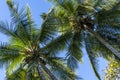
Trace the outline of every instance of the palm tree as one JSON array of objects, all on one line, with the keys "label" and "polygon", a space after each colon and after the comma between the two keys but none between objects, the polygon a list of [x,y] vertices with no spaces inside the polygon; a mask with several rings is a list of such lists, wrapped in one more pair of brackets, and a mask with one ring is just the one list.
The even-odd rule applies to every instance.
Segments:
[{"label": "palm tree", "polygon": [[59,37],[56,38],[58,39],[53,40],[55,37],[56,31],[55,31],[57,28],[52,27],[50,23],[56,21],[56,19],[52,19],[51,21],[51,15],[52,11],[50,12],[49,13],[48,18],[46,18],[41,26],[41,27],[39,30],[36,26],[34,22],[31,17],[31,13],[29,8],[27,5],[25,13],[24,9],[19,10],[17,4],[10,0],[7,0],[7,3],[11,12],[11,21],[9,25],[7,22],[0,22],[0,31],[11,38],[9,43],[1,42],[0,47],[0,67],[5,66],[7,69],[6,76],[7,80],[49,80],[59,80],[57,79],[64,80],[73,80],[78,79],[80,78],[76,76],[74,72],[69,69],[66,65],[66,63],[62,57],[58,57],[57,54],[57,53],[65,47],[61,46],[63,45],[59,46],[54,45],[54,43],[58,44],[56,43],[63,38]]},{"label": "palm tree", "polygon": [[67,52],[67,62],[69,67],[73,70],[77,67],[77,62],[80,61],[81,61],[83,53],[82,52],[81,48],[84,47],[85,47],[88,54],[88,56],[95,74],[99,80],[101,80],[99,75],[97,71],[97,57],[101,56],[106,59],[117,58],[117,59],[120,58],[119,45],[120,39],[119,41],[120,33],[120,29],[119,25],[120,19],[119,21],[120,15],[120,2],[117,0],[110,0],[106,1],[100,0],[48,0],[51,1],[55,5],[54,8],[53,12],[54,18],[56,18],[59,24],[55,24],[55,26],[57,25],[61,26],[59,28],[59,36],[64,35],[65,38],[59,42],[66,42]]},{"label": "palm tree", "polygon": [[120,61],[117,61],[113,59],[112,58],[105,71],[105,73],[104,80],[119,80],[120,78]]}]

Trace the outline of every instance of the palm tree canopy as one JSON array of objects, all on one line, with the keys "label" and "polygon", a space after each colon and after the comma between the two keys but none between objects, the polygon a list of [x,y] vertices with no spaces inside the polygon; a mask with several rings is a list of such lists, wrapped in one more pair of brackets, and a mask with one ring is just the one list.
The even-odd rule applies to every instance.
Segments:
[{"label": "palm tree canopy", "polygon": [[[53,27],[52,21],[53,22],[55,23],[57,19],[51,19],[52,13],[52,11],[49,12],[46,19],[44,19],[43,23],[40,28],[38,30],[33,20],[32,19],[30,10],[27,4],[26,9],[26,11],[24,11],[24,9],[19,10],[18,5],[13,2],[14,1],[8,0],[7,1],[7,3],[9,7],[11,14],[11,22],[9,23],[1,21],[0,24],[0,31],[8,36],[10,36],[10,41],[11,42],[7,43],[2,42],[0,45],[0,66],[1,68],[4,64],[6,66],[7,70],[7,74],[6,78],[9,80],[17,79],[20,80],[57,80],[57,78],[61,80],[69,80],[80,79],[80,78],[76,76],[76,75],[71,69],[67,67],[65,63],[64,58],[60,57],[57,57],[58,52],[64,49],[65,46],[63,45],[57,46],[59,41],[62,40],[63,37],[57,37],[56,39],[56,33],[57,27]],[[62,43],[65,44],[65,42]]]},{"label": "palm tree canopy", "polygon": [[[81,51],[82,47],[85,47],[92,66],[95,73],[99,80],[100,80],[100,77],[97,71],[97,60],[96,62],[97,57],[101,56],[106,59],[109,60],[112,58],[114,58],[119,59],[120,57],[119,46],[120,48],[120,29],[119,25],[120,26],[119,22],[120,22],[119,17],[120,19],[120,2],[117,0],[106,0],[108,1],[102,0],[47,0],[50,1],[54,4],[54,12],[53,10],[54,19],[57,18],[59,24],[54,24],[60,26],[58,30],[58,31],[60,34],[61,35],[66,35],[66,38],[64,38],[64,41],[67,43],[67,62],[69,67],[73,70],[75,69],[77,65],[77,61],[81,61],[83,53],[85,53]],[[63,40],[61,41],[62,43],[63,41]]]}]

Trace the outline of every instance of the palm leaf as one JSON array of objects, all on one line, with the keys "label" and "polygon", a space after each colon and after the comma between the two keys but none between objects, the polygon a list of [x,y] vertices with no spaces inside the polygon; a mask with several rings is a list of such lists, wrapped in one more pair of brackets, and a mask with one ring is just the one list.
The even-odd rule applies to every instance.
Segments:
[{"label": "palm leaf", "polygon": [[71,80],[78,79],[76,80],[82,79],[77,76],[76,75],[75,73],[70,70],[70,68],[69,68],[63,64],[64,63],[60,60],[57,60],[53,58],[49,58],[48,60],[50,61],[48,61],[50,66],[53,66],[51,68],[51,72],[52,70],[54,75],[55,74],[57,76],[59,76],[59,79],[64,80]]},{"label": "palm leaf", "polygon": [[[77,60],[81,62],[82,60],[81,61],[82,57],[82,52],[80,48],[82,47],[82,42],[81,44],[82,40],[82,39],[80,35],[82,35],[78,32],[75,32],[72,37],[68,47],[68,52],[67,53],[68,59],[67,63],[69,67],[73,70],[75,69],[73,68],[77,68]],[[74,65],[73,66],[73,64],[74,64]]]},{"label": "palm leaf", "polygon": [[[118,17],[120,17],[120,6],[119,5],[120,3],[118,2],[116,3],[108,10],[103,9],[100,11],[95,15],[98,22],[98,24],[105,25],[114,25],[118,24],[119,20],[118,21]],[[113,22],[113,24],[110,23]],[[113,16],[113,14],[114,14],[114,15]]]},{"label": "palm leaf", "polygon": [[14,79],[17,80],[15,79],[20,80],[26,80],[26,70],[21,68],[20,66],[19,68],[10,75],[7,75],[6,78],[8,80],[12,80]]},{"label": "palm leaf", "polygon": [[52,56],[53,54],[53,56],[57,54],[59,51],[63,51],[67,46],[69,42],[69,40],[71,36],[72,33],[70,32],[66,32],[68,33],[65,33],[59,36],[54,40],[52,41],[42,48],[42,50],[48,52],[48,55]]},{"label": "palm leaf", "polygon": [[34,26],[35,26],[34,22],[32,18],[32,15],[30,11],[29,5],[27,5],[26,8],[26,13],[29,24],[29,29],[28,33],[30,37],[31,40],[35,39],[32,37],[32,36],[34,32],[36,29]]},{"label": "palm leaf", "polygon": [[35,61],[30,61],[27,66],[27,67],[26,80],[39,80],[40,78],[39,76],[38,78],[37,65]]},{"label": "palm leaf", "polygon": [[[16,70],[16,68],[20,66],[21,66],[21,62],[22,63],[25,56],[25,55],[20,54],[20,55],[11,60],[10,63],[7,68],[7,72],[5,72],[9,75],[13,73],[11,72],[15,72],[13,71]],[[17,66],[17,67],[16,67],[16,66]]]},{"label": "palm leaf", "polygon": [[6,23],[1,21],[0,24],[0,32],[4,33],[6,35],[13,37],[17,37],[17,35],[15,33],[15,29],[13,25],[12,24],[11,22],[10,26],[6,21]]},{"label": "palm leaf", "polygon": [[[7,68],[8,66],[11,66],[11,68],[15,68],[16,65],[19,64],[22,61],[22,58],[24,58],[26,56],[22,54],[19,53],[21,52],[19,49],[17,49],[14,46],[11,46],[6,43],[1,43],[1,45],[0,45],[0,65],[2,67],[3,65],[7,65]],[[18,60],[20,60],[18,61]],[[17,61],[17,62],[16,61]],[[20,62],[19,61],[20,61]],[[13,65],[14,64],[14,65]]]},{"label": "palm leaf", "polygon": [[92,44],[90,44],[90,42],[88,41],[90,41],[88,36],[86,34],[85,43],[86,49],[90,62],[94,72],[96,76],[99,80],[101,80],[100,76],[97,69],[98,69],[98,65],[97,67],[98,64],[97,63],[96,54],[94,54],[91,48]]},{"label": "palm leaf", "polygon": [[103,45],[96,39],[92,39],[94,38],[92,36],[90,40],[92,45],[92,47],[91,45],[93,52],[94,50],[94,54],[95,52],[97,56],[99,53],[99,56],[101,56],[106,59],[109,60],[109,59],[114,57],[114,54]]},{"label": "palm leaf", "polygon": [[11,12],[12,22],[14,25],[16,30],[15,31],[16,35],[17,35],[24,41],[29,44],[30,38],[31,35],[28,33],[31,33],[31,26],[30,28],[31,24],[31,21],[29,21],[28,16],[27,18],[28,12],[26,14],[22,8],[19,12],[18,7],[18,5],[15,5],[14,2],[10,1],[9,1],[7,2]]},{"label": "palm leaf", "polygon": [[40,42],[44,44],[45,44],[49,41],[53,39],[53,38],[57,36],[57,32],[56,32],[60,24],[60,21],[56,18],[52,16],[53,12],[53,10],[51,10],[47,15],[47,16],[44,21],[42,25],[41,26],[40,34],[38,35],[40,35],[39,38]]},{"label": "palm leaf", "polygon": [[115,49],[119,48],[119,46],[120,38],[119,40],[120,31],[119,27],[115,27],[105,26],[100,26],[98,27],[97,27],[96,31],[101,35],[104,40],[105,40],[113,46],[117,48]]}]

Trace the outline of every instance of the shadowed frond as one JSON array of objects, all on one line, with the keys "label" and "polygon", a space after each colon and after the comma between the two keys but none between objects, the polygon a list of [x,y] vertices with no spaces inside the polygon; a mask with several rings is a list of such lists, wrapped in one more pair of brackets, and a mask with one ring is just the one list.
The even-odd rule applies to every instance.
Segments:
[{"label": "shadowed frond", "polygon": [[[6,65],[10,64],[11,61],[14,61],[15,58],[20,56],[22,54],[18,53],[21,52],[17,49],[13,47],[12,47],[9,45],[5,43],[1,43],[0,46],[0,64],[1,68],[4,64]],[[15,59],[15,61],[16,61],[16,60]]]},{"label": "shadowed frond", "polygon": [[75,75],[75,73],[70,70],[71,69],[64,65],[64,64],[61,60],[57,60],[55,59],[49,58],[49,61],[48,61],[50,65],[54,66],[52,67],[51,68],[51,69],[55,75],[59,77],[59,79],[64,80],[76,80],[74,79],[79,80],[81,79],[81,78]]},{"label": "shadowed frond", "polygon": [[17,79],[18,80],[26,80],[26,70],[21,68],[20,66],[17,70],[16,70],[11,74],[6,76],[6,79],[9,80]]},{"label": "shadowed frond", "polygon": [[[33,80],[38,80],[42,78],[38,76],[38,74],[36,62],[32,61],[35,63],[30,62],[28,65],[26,76],[26,79],[28,80],[32,79]],[[40,74],[42,74],[41,72]],[[44,75],[43,74],[43,76],[44,76]]]},{"label": "shadowed frond", "polygon": [[119,42],[120,42],[119,35],[120,35],[120,31],[119,27],[115,27],[105,26],[99,26],[96,30],[103,38],[105,40],[117,49],[118,49],[119,52],[119,49],[120,45]]},{"label": "shadowed frond", "polygon": [[48,53],[48,55],[54,56],[55,55],[60,51],[65,49],[67,46],[69,42],[69,40],[71,37],[72,33],[70,32],[66,32],[68,33],[61,34],[61,36],[59,36],[54,40],[52,41],[42,48],[43,51],[47,51]]},{"label": "shadowed frond", "polygon": [[[11,74],[17,69],[17,67],[21,66],[21,64],[23,61],[25,57],[25,55],[22,54],[19,54],[19,56],[17,56],[11,60],[7,68],[7,71],[6,74],[10,75]],[[18,66],[16,67],[16,66]]]},{"label": "shadowed frond", "polygon": [[72,34],[72,37],[69,44],[68,48],[67,57],[68,55],[67,65],[73,70],[75,69],[73,68],[77,68],[77,61],[80,61],[81,63],[82,59],[82,53],[81,49],[82,45],[82,37],[80,33],[78,32],[74,32],[76,33]]},{"label": "shadowed frond", "polygon": [[96,62],[98,62],[96,58],[97,54],[94,54],[92,50],[92,43],[91,45],[90,40],[88,36],[89,35],[86,35],[85,42],[86,49],[88,56],[89,59],[94,72],[96,76],[99,80],[101,80],[100,76],[97,69],[98,69],[98,63]]},{"label": "shadowed frond", "polygon": [[[112,6],[110,6],[112,7],[108,10],[103,9],[96,13],[95,18],[96,16],[96,20],[99,25],[107,25],[111,26],[120,25],[118,24],[120,20],[119,21],[120,13],[120,2],[118,2],[116,3]],[[113,16],[113,14],[114,14],[114,15]]]},{"label": "shadowed frond", "polygon": [[6,23],[1,21],[0,24],[0,32],[4,33],[6,35],[13,37],[17,37],[17,35],[15,33],[15,29],[13,25],[12,24],[11,22],[10,26],[6,21]]},{"label": "shadowed frond", "polygon": [[16,30],[15,31],[16,35],[20,37],[24,42],[24,43],[28,43],[29,45],[31,38],[32,37],[30,37],[32,32],[31,29],[31,25],[33,25],[32,19],[31,21],[30,18],[30,13],[28,8],[27,7],[27,12],[25,13],[24,9],[18,10],[18,5],[11,1],[10,2],[8,1],[7,3],[9,7],[11,12],[12,22],[14,25]]},{"label": "shadowed frond", "polygon": [[52,17],[54,9],[51,9],[51,10],[47,15],[44,21],[43,20],[43,25],[42,23],[40,32],[39,36],[40,34],[39,39],[41,43],[47,43],[59,34],[57,34],[58,27],[59,27],[61,22],[58,20],[60,19],[58,19],[53,16]]},{"label": "shadowed frond", "polygon": [[92,38],[91,37],[92,49],[94,52],[94,54],[95,52],[97,56],[99,53],[99,56],[101,56],[106,59],[109,60],[110,58],[114,58],[114,54],[103,45],[97,40]]}]

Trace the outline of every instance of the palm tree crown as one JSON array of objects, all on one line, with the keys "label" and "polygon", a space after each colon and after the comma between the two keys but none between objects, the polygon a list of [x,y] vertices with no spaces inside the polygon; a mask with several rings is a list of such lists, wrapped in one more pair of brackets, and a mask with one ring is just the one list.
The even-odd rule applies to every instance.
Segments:
[{"label": "palm tree crown", "polygon": [[59,80],[57,79],[64,80],[70,80],[79,79],[75,74],[74,72],[73,72],[66,66],[64,60],[63,62],[63,58],[59,57],[56,56],[59,50],[62,50],[63,48],[62,46],[55,48],[57,47],[53,44],[58,42],[58,40],[53,40],[55,37],[56,30],[57,28],[52,27],[51,22],[55,22],[56,20],[57,19],[52,19],[51,21],[51,15],[52,11],[50,12],[49,13],[48,18],[44,20],[44,21],[40,29],[38,29],[36,28],[33,20],[32,20],[30,11],[28,5],[26,8],[26,12],[23,10],[25,9],[19,10],[17,5],[12,1],[11,0],[7,0],[7,3],[11,12],[11,20],[10,24],[0,21],[0,31],[5,34],[9,36],[10,36],[10,42],[8,43],[1,43],[0,46],[0,66],[2,67],[3,65],[7,66],[7,74],[6,78],[9,80],[17,79],[18,80]]},{"label": "palm tree crown", "polygon": [[58,24],[54,24],[60,26],[58,30],[58,32],[61,34],[59,35],[67,38],[62,39],[61,42],[65,42],[68,44],[63,44],[67,46],[67,62],[69,67],[73,70],[76,68],[77,61],[81,61],[83,53],[82,52],[81,48],[84,47],[85,47],[88,54],[88,56],[94,71],[99,80],[100,80],[100,77],[96,69],[97,69],[97,57],[101,56],[106,59],[109,60],[112,58],[116,58],[116,59],[120,58],[119,45],[120,29],[119,25],[120,11],[120,2],[117,0],[101,1],[103,0],[48,0],[51,1],[55,5],[53,13],[54,17],[53,18],[58,20]]}]

